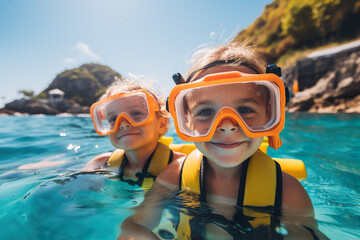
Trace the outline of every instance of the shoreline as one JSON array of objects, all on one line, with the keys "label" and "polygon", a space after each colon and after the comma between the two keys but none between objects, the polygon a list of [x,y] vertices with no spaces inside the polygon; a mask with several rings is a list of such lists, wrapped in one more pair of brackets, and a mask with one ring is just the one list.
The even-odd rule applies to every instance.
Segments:
[{"label": "shoreline", "polygon": [[8,113],[1,112],[2,109],[0,109],[0,117],[7,116],[25,117],[31,116],[34,117],[45,117],[49,116],[60,117],[91,117],[90,113],[81,113],[77,114],[69,113],[49,114],[33,114],[17,112],[11,113],[10,114]]},{"label": "shoreline", "polygon": [[[21,117],[46,117],[50,116],[57,117],[87,117],[91,118],[91,115],[82,113],[81,114],[63,113],[52,115],[54,114],[33,114],[16,112],[12,114],[0,113],[0,117],[6,117],[10,116]],[[344,114],[349,115],[356,115],[360,114],[360,112],[358,111],[351,111],[353,109],[349,109],[350,111],[342,111],[334,112],[328,111],[325,109],[317,111],[285,111],[286,115],[288,113],[292,114],[301,113],[311,114],[328,115]]]}]

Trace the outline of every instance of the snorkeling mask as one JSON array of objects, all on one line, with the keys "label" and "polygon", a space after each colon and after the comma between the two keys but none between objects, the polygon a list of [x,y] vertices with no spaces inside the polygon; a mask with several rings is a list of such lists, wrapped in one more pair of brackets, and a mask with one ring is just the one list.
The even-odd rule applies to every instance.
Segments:
[{"label": "snorkeling mask", "polygon": [[139,90],[131,92],[124,92],[113,95],[95,103],[91,106],[90,111],[96,132],[100,135],[106,135],[115,133],[124,119],[125,119],[134,127],[150,123],[154,119],[156,111],[159,111],[159,106],[154,96],[144,90]]},{"label": "snorkeling mask", "polygon": [[[218,127],[224,119],[229,119],[238,124],[247,136],[252,137],[261,137],[268,136],[269,142],[269,146],[275,149],[281,146],[281,141],[279,135],[284,126],[285,118],[286,89],[280,77],[272,73],[243,75],[240,72],[234,71],[206,75],[206,76],[198,80],[184,84],[179,84],[171,90],[168,100],[168,109],[174,120],[176,130],[180,138],[185,141],[210,141]],[[184,83],[183,80],[178,83]]]}]

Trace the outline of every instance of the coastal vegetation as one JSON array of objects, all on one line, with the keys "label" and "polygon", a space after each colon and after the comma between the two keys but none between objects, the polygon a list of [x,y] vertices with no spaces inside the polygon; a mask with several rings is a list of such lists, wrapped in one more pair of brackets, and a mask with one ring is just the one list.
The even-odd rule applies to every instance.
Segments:
[{"label": "coastal vegetation", "polygon": [[20,90],[17,92],[21,94],[25,97],[23,98],[29,99],[33,99],[34,97],[34,91],[30,90]]},{"label": "coastal vegetation", "polygon": [[[357,23],[360,23],[360,1],[354,0],[275,0],[266,6],[263,13],[247,28],[237,34],[233,40],[235,42],[250,39],[258,46],[271,61],[275,62],[280,60],[284,64],[288,65],[305,56],[305,54],[323,46],[338,44],[355,39],[360,36],[360,29]],[[292,59],[290,62],[286,59]]]}]

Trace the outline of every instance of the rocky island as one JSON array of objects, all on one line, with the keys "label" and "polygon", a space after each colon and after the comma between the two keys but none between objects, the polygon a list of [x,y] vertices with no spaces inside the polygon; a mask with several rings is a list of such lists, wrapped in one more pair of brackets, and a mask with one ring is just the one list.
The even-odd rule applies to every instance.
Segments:
[{"label": "rocky island", "polygon": [[121,75],[110,68],[103,65],[93,63],[89,63],[73,69],[63,71],[62,73],[58,74],[48,87],[39,94],[29,99],[22,98],[6,104],[4,109],[0,109],[0,113],[7,114],[23,113],[32,114],[44,114],[51,115],[63,113],[80,114],[84,113],[88,114],[91,104],[95,102],[105,91],[107,86],[114,82],[114,78],[123,79]]}]

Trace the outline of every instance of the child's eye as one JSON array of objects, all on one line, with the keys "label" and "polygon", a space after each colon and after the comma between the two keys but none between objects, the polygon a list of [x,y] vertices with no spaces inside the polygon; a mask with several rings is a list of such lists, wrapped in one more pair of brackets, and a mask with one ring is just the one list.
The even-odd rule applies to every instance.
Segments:
[{"label": "child's eye", "polygon": [[199,116],[209,116],[214,114],[214,111],[211,109],[204,109],[200,111],[196,114]]},{"label": "child's eye", "polygon": [[112,116],[107,119],[108,123],[112,126],[114,126],[117,116]]},{"label": "child's eye", "polygon": [[249,107],[243,106],[239,107],[238,106],[237,110],[241,115],[243,114],[247,114],[254,113],[255,111]]},{"label": "child's eye", "polygon": [[138,119],[142,119],[144,117],[145,113],[140,111],[133,111],[130,113],[131,117],[135,120]]},{"label": "child's eye", "polygon": [[196,112],[195,116],[203,120],[207,119],[212,118],[213,114],[214,116],[215,111],[213,109],[209,108],[204,108],[206,109],[200,109],[200,110]]},{"label": "child's eye", "polygon": [[143,115],[143,113],[139,111],[134,111],[130,114],[133,116],[136,116]]}]

